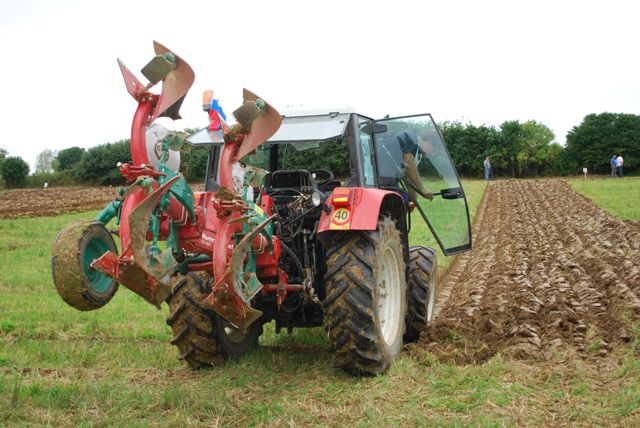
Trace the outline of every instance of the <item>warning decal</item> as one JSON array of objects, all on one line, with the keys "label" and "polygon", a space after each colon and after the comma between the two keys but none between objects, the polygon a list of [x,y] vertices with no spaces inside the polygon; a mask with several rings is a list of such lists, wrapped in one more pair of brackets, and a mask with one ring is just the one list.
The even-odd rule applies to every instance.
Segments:
[{"label": "warning decal", "polygon": [[331,217],[330,229],[335,230],[345,229],[349,229],[350,225],[350,221],[351,217],[350,212],[347,208],[340,208],[335,210]]}]

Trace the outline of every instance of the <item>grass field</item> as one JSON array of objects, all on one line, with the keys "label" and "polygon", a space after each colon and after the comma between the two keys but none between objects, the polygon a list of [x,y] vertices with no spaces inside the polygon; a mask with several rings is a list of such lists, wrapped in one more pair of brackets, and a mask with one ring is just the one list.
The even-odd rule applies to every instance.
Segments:
[{"label": "grass field", "polygon": [[596,206],[600,207],[621,218],[629,220],[640,221],[640,181],[640,177],[626,177],[622,179],[604,177],[606,178],[592,178],[587,180],[579,179],[567,180],[573,189],[591,199]]},{"label": "grass field", "polygon": [[[75,426],[261,426],[452,426],[553,425],[566,424],[597,425],[630,425],[640,414],[640,359],[640,331],[635,331],[631,345],[596,365],[567,353],[557,355],[552,362],[534,363],[515,361],[498,356],[481,365],[440,364],[428,347],[412,346],[404,352],[385,376],[356,379],[332,368],[323,329],[297,330],[291,335],[276,335],[272,328],[267,328],[259,349],[238,360],[231,360],[219,369],[192,372],[177,360],[177,351],[169,344],[170,332],[164,321],[166,308],[159,312],[126,289],[121,289],[110,304],[97,311],[81,313],[67,306],[55,292],[50,273],[50,247],[59,229],[77,219],[94,217],[95,213],[0,221],[0,360],[0,426],[31,425]],[[473,213],[481,199],[485,182],[464,182]],[[414,245],[426,239],[427,229],[415,225],[411,238]],[[447,259],[440,257],[441,266],[447,265]]]}]

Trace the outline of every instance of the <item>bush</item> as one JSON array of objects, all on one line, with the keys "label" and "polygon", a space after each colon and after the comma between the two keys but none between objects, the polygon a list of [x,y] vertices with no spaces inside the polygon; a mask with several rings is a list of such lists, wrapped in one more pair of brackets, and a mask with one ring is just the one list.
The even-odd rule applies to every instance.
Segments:
[{"label": "bush", "polygon": [[64,149],[59,151],[56,157],[58,163],[57,167],[58,171],[64,171],[69,170],[75,167],[80,161],[85,151],[85,148],[75,147]]},{"label": "bush", "polygon": [[196,147],[186,143],[181,150],[181,156],[180,171],[189,182],[199,182],[203,181],[206,171],[206,167],[209,154],[209,147]]},{"label": "bush", "polygon": [[2,163],[1,170],[0,172],[7,187],[19,187],[24,184],[25,180],[29,173],[29,166],[21,157],[7,157]]},{"label": "bush", "polygon": [[129,138],[115,143],[108,143],[91,148],[84,152],[80,160],[75,167],[77,177],[86,183],[101,185],[120,185],[125,184],[125,180],[116,167],[117,162],[127,163],[131,160]]}]

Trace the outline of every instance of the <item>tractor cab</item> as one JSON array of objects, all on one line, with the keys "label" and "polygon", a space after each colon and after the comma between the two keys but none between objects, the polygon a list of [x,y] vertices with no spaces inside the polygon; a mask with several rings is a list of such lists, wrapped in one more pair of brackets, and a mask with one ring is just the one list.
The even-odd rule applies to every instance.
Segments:
[{"label": "tractor cab", "polygon": [[[445,143],[431,115],[427,114],[376,120],[351,112],[329,112],[331,113],[284,115],[281,127],[268,141],[240,160],[243,171],[251,175],[252,193],[256,195],[262,191],[272,196],[277,205],[284,207],[300,196],[309,201],[315,199],[324,204],[336,188],[375,188],[393,191],[401,195],[408,215],[407,228],[412,228],[410,212],[420,213],[412,220],[420,219],[426,224],[446,256],[471,249],[471,234],[467,203],[463,189]],[[211,146],[205,184],[206,191],[218,191],[218,163],[224,141],[203,129],[187,139],[193,144]]]}]

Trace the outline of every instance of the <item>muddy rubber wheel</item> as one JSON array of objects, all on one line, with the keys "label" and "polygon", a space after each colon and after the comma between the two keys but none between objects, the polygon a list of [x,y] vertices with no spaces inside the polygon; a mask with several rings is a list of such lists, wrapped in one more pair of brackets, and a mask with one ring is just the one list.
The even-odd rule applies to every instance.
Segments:
[{"label": "muddy rubber wheel", "polygon": [[328,250],[327,272],[325,278],[327,297],[323,303],[325,311],[324,324],[329,336],[331,350],[334,356],[334,366],[339,367],[352,374],[378,374],[384,372],[401,350],[405,325],[406,297],[406,284],[402,245],[400,235],[393,221],[384,217],[379,223],[376,231],[349,232],[335,236]]},{"label": "muddy rubber wheel", "polygon": [[403,342],[408,343],[414,342],[418,340],[421,332],[425,330],[432,321],[437,283],[437,255],[436,250],[430,247],[417,246],[410,248],[410,271],[408,285],[408,302],[406,320],[406,329]]},{"label": "muddy rubber wheel", "polygon": [[260,320],[253,323],[245,335],[208,307],[201,303],[211,290],[209,282],[193,273],[185,276],[174,286],[170,295],[167,299],[170,312],[166,322],[171,327],[173,334],[172,344],[179,349],[179,359],[185,360],[191,368],[196,369],[219,366],[229,357],[239,357],[257,346],[259,337],[262,332],[262,325]]},{"label": "muddy rubber wheel", "polygon": [[109,276],[90,267],[91,263],[108,251],[118,253],[114,240],[102,223],[91,221],[85,221],[69,225],[58,234],[52,250],[52,276],[58,293],[67,304],[81,311],[88,311],[100,308],[109,302],[117,290],[118,286],[117,282]]}]

